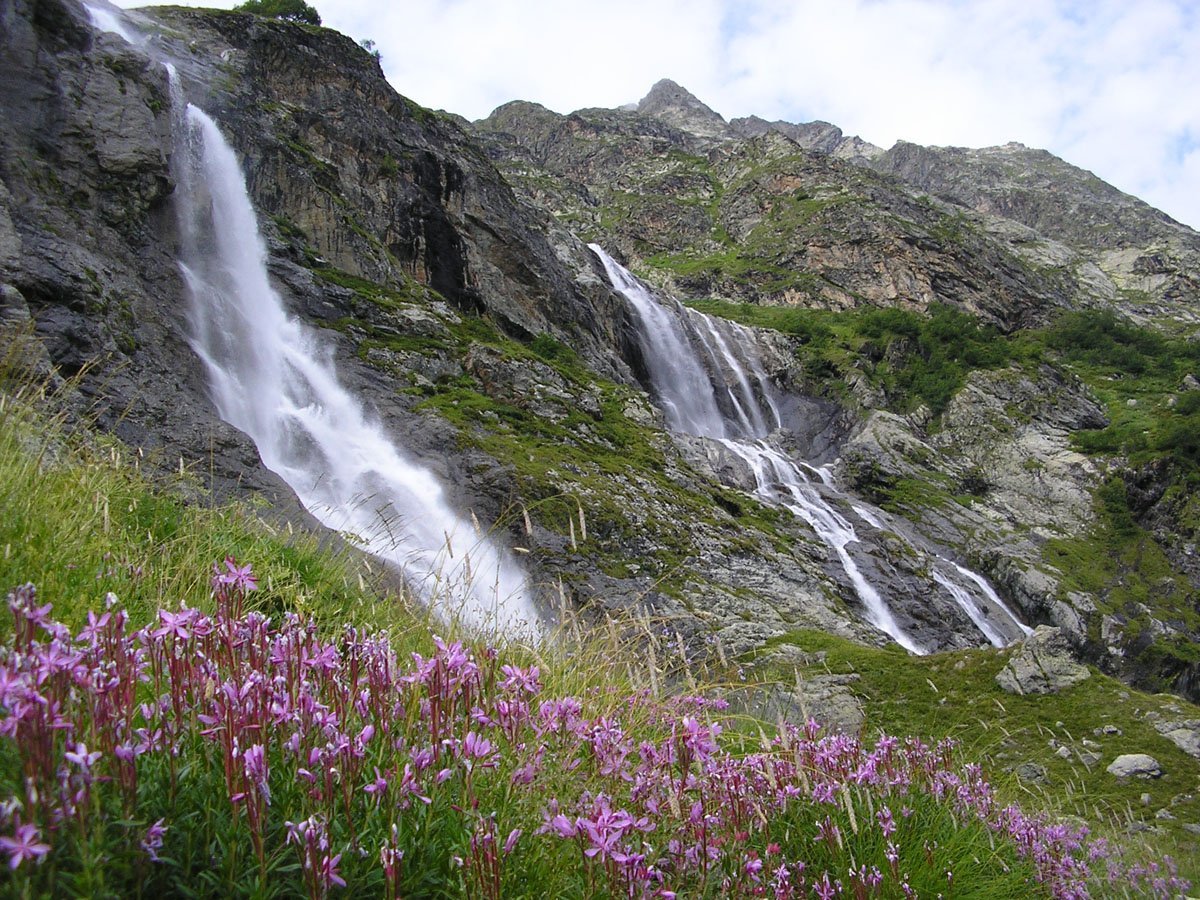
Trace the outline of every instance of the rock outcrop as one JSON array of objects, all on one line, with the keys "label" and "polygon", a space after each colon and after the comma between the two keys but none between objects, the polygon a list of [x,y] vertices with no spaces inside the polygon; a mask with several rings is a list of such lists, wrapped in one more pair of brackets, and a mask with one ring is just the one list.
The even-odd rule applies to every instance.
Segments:
[{"label": "rock outcrop", "polygon": [[1006,691],[1020,695],[1056,693],[1091,677],[1088,668],[1076,662],[1061,630],[1040,625],[1032,635],[1021,643],[996,678],[997,683]]}]

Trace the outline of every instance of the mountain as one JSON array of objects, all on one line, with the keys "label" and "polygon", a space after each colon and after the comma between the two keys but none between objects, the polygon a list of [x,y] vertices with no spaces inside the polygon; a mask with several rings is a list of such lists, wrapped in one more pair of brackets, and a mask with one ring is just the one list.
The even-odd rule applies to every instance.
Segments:
[{"label": "mountain", "polygon": [[[987,576],[1024,623],[1063,627],[1078,655],[1137,684],[1198,696],[1195,534],[1193,393],[1197,234],[1049,154],[1012,147],[965,152],[900,144],[884,152],[827,124],[725,120],[673,81],[660,81],[634,109],[557,112],[516,100],[476,124],[427,110],[393,91],[373,57],[339,34],[239,13],[156,7],[129,18],[126,37],[96,28],[76,0],[9,0],[4,9],[0,109],[0,293],[5,321],[33,329],[22,351],[43,378],[78,378],[76,414],[144,452],[162,469],[189,468],[220,495],[256,493],[281,520],[321,528],[252,440],[216,413],[180,260],[180,106],[162,62],[174,61],[183,98],[208,112],[236,153],[265,243],[269,276],[289,312],[318,335],[342,382],[395,444],[438,479],[451,504],[523,560],[542,608],[568,603],[597,617],[623,609],[651,616],[696,653],[751,654],[808,628],[879,646],[901,634],[925,651],[987,644],[968,608],[992,602],[974,575]],[[699,391],[713,390],[721,424],[681,429],[644,320],[613,280],[621,262],[650,285],[682,334],[678,353],[699,359]],[[771,414],[752,428],[731,425],[757,408]],[[709,319],[671,303],[672,294],[716,317]],[[895,623],[882,626],[873,592]],[[608,269],[589,241],[616,258]],[[764,476],[768,456],[786,468]]]}]

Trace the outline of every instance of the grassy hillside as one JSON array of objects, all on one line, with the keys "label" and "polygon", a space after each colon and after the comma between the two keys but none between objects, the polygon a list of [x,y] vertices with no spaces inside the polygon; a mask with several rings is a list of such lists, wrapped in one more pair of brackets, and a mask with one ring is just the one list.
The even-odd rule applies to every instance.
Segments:
[{"label": "grassy hillside", "polygon": [[[926,704],[918,673],[945,682],[935,665],[958,673],[956,656],[925,660],[843,646],[808,633],[792,640],[826,649],[825,664],[874,671],[863,688],[875,710],[864,738],[823,734],[818,724],[770,726],[728,712],[726,698],[746,687],[677,658],[651,622],[615,622],[585,634],[572,620],[540,642],[490,642],[426,620],[420,611],[375,589],[363,561],[322,551],[308,538],[267,529],[249,508],[183,501],[176,485],[149,485],[128,450],[87,432],[69,433],[47,417],[54,401],[11,390],[0,401],[3,579],[12,589],[0,660],[0,849],[9,859],[0,892],[11,896],[324,896],[337,893],[400,896],[830,896],[837,890],[856,896],[1074,896],[1111,875],[1120,888],[1167,896],[1177,888],[1168,868],[1129,867],[1170,847],[1175,831],[1140,857],[1088,837],[1075,819],[1060,822],[1011,808],[1012,789],[992,787],[972,759],[977,740],[960,753],[943,736],[963,737],[962,721],[902,712]],[[998,656],[967,658],[960,703],[991,704],[984,682]],[[1055,793],[1026,799],[1075,813],[1078,799]],[[1187,790],[1185,761],[1167,758],[1170,783]],[[1012,715],[1030,726],[1044,714],[1013,705]]]}]

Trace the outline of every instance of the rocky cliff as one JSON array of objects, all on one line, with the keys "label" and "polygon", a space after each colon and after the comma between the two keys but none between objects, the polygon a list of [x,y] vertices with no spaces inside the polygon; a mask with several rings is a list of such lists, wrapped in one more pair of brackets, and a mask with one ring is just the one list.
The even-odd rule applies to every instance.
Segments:
[{"label": "rocky cliff", "polygon": [[[468,129],[395,93],[371,56],[337,33],[235,13],[158,8],[128,19],[132,40],[96,28],[75,0],[1,0],[0,30],[0,289],[6,323],[29,322],[36,340],[23,350],[42,372],[79,377],[78,411],[169,468],[191,467],[221,493],[258,491],[280,515],[306,522],[288,487],[262,466],[252,442],[216,417],[200,365],[191,350],[173,207],[176,119],[163,62],[177,66],[186,98],[211,113],[239,153],[270,253],[270,272],[291,311],[321,331],[345,381],[407,450],[439,475],[455,500],[524,554],[544,605],[648,609],[698,651],[715,635],[724,651],[745,652],[805,625],[880,643],[834,554],[805,523],[760,502],[713,442],[671,438],[650,396],[629,310],[583,242],[596,240],[653,283],[731,316],[768,311],[749,333],[791,412],[782,441],[801,457],[829,464],[882,524],[862,530],[854,558],[930,649],[980,643],[962,612],[930,582],[930,553],[984,568],[1030,621],[1062,624],[1091,659],[1150,684],[1195,684],[1185,653],[1144,653],[1148,634],[1162,647],[1186,646],[1197,634],[1187,497],[1171,464],[1128,464],[1118,448],[1088,454],[1074,436],[1110,427],[1112,400],[1054,353],[1050,328],[1066,310],[1103,307],[1186,328],[1195,299],[1195,234],[1050,158],[1019,192],[993,170],[988,152],[880,151],[829,126],[723,119],[676,84],[661,82],[635,110],[583,110],[564,117],[530,103],[512,102]],[[1096,585],[1067,571],[1113,511],[1097,498],[1114,479],[1130,486],[1128,512],[1164,561],[1153,590]],[[934,391],[911,379],[913,359],[932,367],[931,328],[947,321],[954,336],[975,335]],[[1153,398],[1120,395],[1140,415],[1176,391],[1172,383]],[[1054,191],[1068,195],[1077,214],[1053,221]],[[1020,342],[1046,333],[1036,360]],[[987,344],[1010,349],[978,362]]]},{"label": "rocky cliff", "polygon": [[[1142,363],[1111,354],[1101,363],[1088,347],[1107,333],[1107,315],[1152,327],[1157,335],[1190,336],[1197,306],[1196,233],[1051,154],[1014,145],[980,150],[925,148],[903,143],[883,152],[822,123],[770,123],[757,119],[723,120],[678,85],[659,83],[635,109],[578,111],[563,117],[523,102],[502,107],[473,127],[511,182],[570,228],[617,249],[640,274],[710,311],[780,328],[794,336],[797,365],[789,370],[795,389],[834,398],[850,424],[836,451],[842,479],[987,570],[1034,620],[1061,624],[1087,658],[1150,683],[1190,684],[1193,663],[1187,647],[1197,631],[1192,512],[1185,500],[1192,464],[1165,451],[1157,435],[1181,426],[1175,414],[1197,360],[1185,343],[1177,366],[1145,383]],[[1114,539],[1109,508],[1096,499],[1108,484],[1135,507],[1136,531]],[[879,327],[880,309],[931,312],[947,326],[927,333],[910,321]],[[995,359],[961,344],[980,325],[997,329],[983,342],[1007,349]],[[945,377],[944,389],[921,389],[919,380]],[[1077,315],[1095,317],[1072,330],[1060,324]],[[1098,578],[1080,577],[1080,569],[1104,568]]]}]

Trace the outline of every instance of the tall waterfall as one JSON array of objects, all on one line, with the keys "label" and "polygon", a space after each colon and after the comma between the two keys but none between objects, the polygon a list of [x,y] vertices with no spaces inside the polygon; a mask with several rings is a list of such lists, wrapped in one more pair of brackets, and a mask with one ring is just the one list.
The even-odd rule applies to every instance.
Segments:
[{"label": "tall waterfall", "polygon": [[182,241],[181,265],[191,297],[191,344],[207,368],[212,396],[221,417],[253,438],[266,466],[286,480],[308,510],[326,526],[347,534],[371,553],[403,569],[407,582],[442,615],[455,616],[474,626],[508,631],[532,629],[538,620],[522,572],[512,559],[451,509],[439,483],[428,470],[405,457],[337,379],[330,351],[313,332],[288,315],[267,276],[265,247],[235,154],[214,122],[196,106],[187,105],[177,138],[178,211]]},{"label": "tall waterfall", "polygon": [[[847,548],[859,540],[854,526],[833,507],[804,471],[813,471],[826,491],[831,488],[826,473],[798,463],[773,447],[764,438],[782,423],[774,387],[766,376],[749,337],[739,326],[687,309],[676,301],[658,297],[596,245],[589,245],[603,264],[614,287],[628,300],[639,322],[639,339],[654,392],[672,430],[717,440],[748,465],[756,480],[755,495],[768,504],[785,507],[808,524],[834,552],[863,605],[868,621],[914,654],[926,651],[901,627],[877,588],[868,581]],[[982,577],[940,557],[935,563],[932,575],[991,645],[1004,646],[1010,638],[1028,632]],[[882,528],[883,523],[860,503],[850,506],[871,527]]]}]

